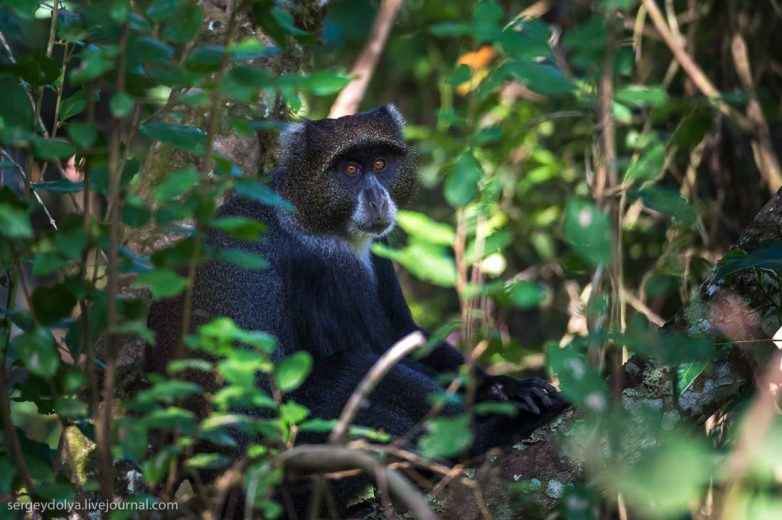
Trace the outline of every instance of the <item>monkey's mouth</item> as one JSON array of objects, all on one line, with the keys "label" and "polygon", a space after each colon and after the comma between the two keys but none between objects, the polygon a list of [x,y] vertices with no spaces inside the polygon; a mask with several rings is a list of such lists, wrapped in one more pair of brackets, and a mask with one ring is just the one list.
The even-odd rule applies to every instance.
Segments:
[{"label": "monkey's mouth", "polygon": [[382,236],[389,232],[393,226],[394,222],[387,220],[372,220],[374,221],[355,223],[354,226],[355,230],[364,233],[378,237]]}]

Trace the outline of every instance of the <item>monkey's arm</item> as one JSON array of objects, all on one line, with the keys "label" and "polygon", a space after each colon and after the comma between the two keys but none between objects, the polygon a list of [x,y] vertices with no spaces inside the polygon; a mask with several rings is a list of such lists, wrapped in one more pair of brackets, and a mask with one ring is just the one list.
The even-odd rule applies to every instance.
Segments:
[{"label": "monkey's arm", "polygon": [[[559,397],[555,388],[540,378],[531,378],[520,380],[507,376],[493,376],[488,374],[481,368],[476,365],[474,374],[478,382],[477,399],[485,400],[515,401],[521,409],[537,414],[541,412],[541,408],[561,407],[563,402]],[[414,321],[411,315],[390,260],[374,257],[375,272],[381,298],[397,335],[395,341],[416,330],[421,331],[428,337],[428,333],[420,328]],[[442,342],[425,357],[417,361],[437,372],[456,372],[465,362],[464,355],[447,342]]]}]

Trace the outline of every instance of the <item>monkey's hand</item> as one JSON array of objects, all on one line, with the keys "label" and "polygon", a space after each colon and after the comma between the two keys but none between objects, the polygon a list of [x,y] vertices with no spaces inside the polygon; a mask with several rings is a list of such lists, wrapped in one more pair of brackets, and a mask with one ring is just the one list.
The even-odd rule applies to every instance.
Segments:
[{"label": "monkey's hand", "polygon": [[563,404],[563,400],[556,388],[545,381],[536,377],[520,380],[507,376],[487,376],[478,388],[476,398],[480,400],[511,401],[520,409],[536,414],[540,414],[546,409]]}]

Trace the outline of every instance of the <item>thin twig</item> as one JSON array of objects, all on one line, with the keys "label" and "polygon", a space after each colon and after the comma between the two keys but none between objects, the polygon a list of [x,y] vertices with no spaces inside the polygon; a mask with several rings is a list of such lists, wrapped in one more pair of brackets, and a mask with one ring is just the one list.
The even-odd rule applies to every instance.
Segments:
[{"label": "thin twig", "polygon": [[[37,201],[44,211],[51,226],[56,230],[58,229],[56,222],[50,211],[43,201],[39,193],[33,189],[32,192]],[[26,183],[28,182],[28,177],[23,167],[16,161],[13,158],[4,148],[0,148],[0,153],[15,167]]]},{"label": "thin twig", "polygon": [[344,442],[349,427],[355,418],[363,402],[387,373],[405,357],[427,342],[424,336],[420,331],[415,331],[401,339],[383,354],[364,377],[354,391],[343,409],[338,422],[329,437],[329,442],[333,444]]}]

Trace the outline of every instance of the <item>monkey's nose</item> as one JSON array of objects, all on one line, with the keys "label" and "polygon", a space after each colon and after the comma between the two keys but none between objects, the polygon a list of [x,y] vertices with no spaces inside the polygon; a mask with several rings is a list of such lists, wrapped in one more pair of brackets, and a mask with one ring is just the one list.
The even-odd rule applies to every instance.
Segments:
[{"label": "monkey's nose", "polygon": [[388,204],[386,198],[378,198],[380,199],[373,198],[370,202],[371,208],[376,212],[381,213],[385,213],[388,208]]}]

